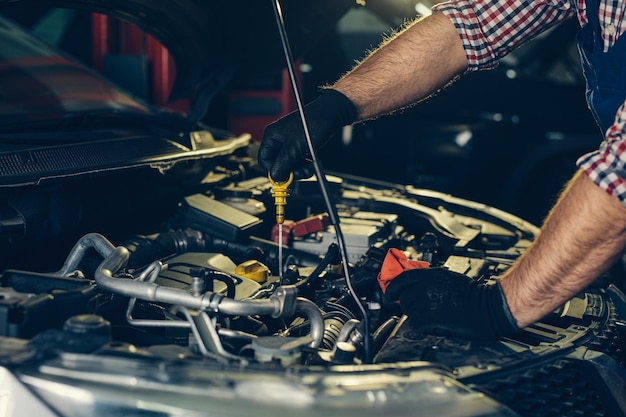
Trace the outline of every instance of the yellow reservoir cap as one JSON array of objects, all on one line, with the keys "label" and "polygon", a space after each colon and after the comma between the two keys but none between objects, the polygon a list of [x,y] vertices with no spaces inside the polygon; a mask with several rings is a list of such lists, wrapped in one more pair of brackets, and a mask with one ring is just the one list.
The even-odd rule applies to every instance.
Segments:
[{"label": "yellow reservoir cap", "polygon": [[260,283],[266,282],[270,274],[269,267],[260,262],[256,260],[248,260],[236,266],[235,270],[235,274],[239,275]]}]

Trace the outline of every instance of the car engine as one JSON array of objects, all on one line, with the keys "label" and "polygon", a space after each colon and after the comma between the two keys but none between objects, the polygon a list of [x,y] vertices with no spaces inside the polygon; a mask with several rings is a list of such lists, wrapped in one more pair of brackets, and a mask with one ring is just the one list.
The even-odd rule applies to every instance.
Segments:
[{"label": "car engine", "polygon": [[[270,183],[245,156],[219,157],[196,189],[180,187],[170,195],[180,196],[162,216],[152,216],[166,205],[149,203],[126,233],[102,225],[78,237],[53,272],[12,266],[10,260],[0,279],[0,363],[5,370],[0,377],[7,391],[25,388],[24,399],[32,395],[60,416],[109,415],[153,416],[189,415],[249,415],[250,407],[263,416],[287,411],[310,416],[333,412],[346,415],[539,416],[626,416],[625,298],[618,273],[609,273],[545,318],[515,336],[487,343],[413,332],[396,304],[385,302],[376,279],[388,249],[400,248],[410,259],[423,260],[485,282],[496,280],[528,247],[539,231],[534,225],[498,209],[437,192],[332,173],[328,178],[348,253],[350,277],[344,274],[334,229],[315,179],[295,181],[289,188],[282,241],[279,245]],[[22,265],[34,264],[39,252],[24,243],[22,252],[11,254]],[[147,197],[137,188],[135,200],[117,197],[120,206],[128,207]],[[149,228],[140,217],[158,218]],[[368,314],[365,321],[355,296]],[[115,194],[109,190],[100,192],[110,199]],[[12,230],[4,226],[3,238]]]}]

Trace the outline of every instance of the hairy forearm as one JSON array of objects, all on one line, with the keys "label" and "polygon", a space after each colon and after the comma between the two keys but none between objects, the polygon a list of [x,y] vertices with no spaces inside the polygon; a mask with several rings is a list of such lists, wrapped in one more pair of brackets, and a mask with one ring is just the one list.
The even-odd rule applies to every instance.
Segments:
[{"label": "hairy forearm", "polygon": [[361,120],[381,115],[417,102],[428,96],[447,83],[467,67],[467,61],[461,41],[455,28],[448,18],[440,13],[436,13],[430,16],[414,22],[393,38],[386,42],[351,71],[339,80],[333,87],[348,97],[356,106]]},{"label": "hairy forearm", "polygon": [[529,249],[502,277],[501,284],[511,311],[520,327],[526,326],[542,318],[583,289],[609,268],[621,255],[626,245],[626,209],[619,201],[602,190],[585,175],[579,171],[570,182],[546,220],[537,239]]}]

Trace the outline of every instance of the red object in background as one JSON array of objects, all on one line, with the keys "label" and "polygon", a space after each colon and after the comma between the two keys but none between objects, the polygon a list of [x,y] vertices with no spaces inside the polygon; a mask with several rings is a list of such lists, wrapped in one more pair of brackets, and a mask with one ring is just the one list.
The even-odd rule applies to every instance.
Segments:
[{"label": "red object in background", "polygon": [[[119,55],[145,57],[148,63],[149,74],[145,74],[149,82],[147,88],[150,102],[160,107],[164,107],[184,113],[188,113],[190,109],[189,99],[168,103],[169,94],[173,86],[176,74],[175,63],[168,51],[154,38],[133,25],[105,15],[94,13],[92,17],[93,55],[93,65],[96,70],[104,74],[106,70],[105,60],[109,57]],[[231,90],[228,94],[228,129],[237,134],[250,133],[253,140],[260,141],[266,126],[281,117],[295,110],[297,106],[288,70],[284,69],[276,79],[265,79],[259,82],[252,82],[250,87]],[[295,66],[298,85],[302,84],[302,72],[298,70],[302,62],[296,61]],[[274,78],[271,73],[268,78]]]},{"label": "red object in background", "polygon": [[[280,79],[273,88],[267,87],[240,89],[233,89],[228,94],[229,109],[228,114],[228,129],[237,134],[250,133],[254,141],[261,141],[265,127],[279,118],[297,109],[297,104],[290,79],[288,70],[284,69],[280,75]],[[302,85],[302,71],[296,70],[297,85]],[[297,61],[293,66],[297,69],[301,66],[301,62]]]},{"label": "red object in background", "polygon": [[308,217],[295,223],[293,227],[293,232],[294,236],[299,237],[303,236],[320,231],[326,230],[327,227],[330,226],[330,221],[329,217],[327,213],[317,215]]},{"label": "red object in background", "polygon": [[[282,246],[288,246],[292,235],[292,229],[295,223],[290,220],[285,220],[283,223],[283,227]],[[271,234],[271,240],[278,243],[279,238],[279,234],[278,229],[280,225],[276,224],[272,227]]]},{"label": "red object in background", "polygon": [[175,63],[167,50],[157,40],[134,25],[101,14],[93,13],[92,18],[93,58],[93,67],[103,74],[105,57],[110,54],[144,55],[149,63],[150,73],[145,75],[149,77],[150,85],[150,101],[156,105],[185,113],[189,112],[190,105],[188,100],[180,100],[172,103],[168,103],[169,94],[173,86],[176,74]]}]

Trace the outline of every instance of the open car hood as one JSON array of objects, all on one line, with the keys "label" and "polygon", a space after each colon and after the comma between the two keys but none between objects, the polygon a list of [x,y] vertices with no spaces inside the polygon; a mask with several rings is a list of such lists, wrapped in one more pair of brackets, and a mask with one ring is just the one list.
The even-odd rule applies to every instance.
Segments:
[{"label": "open car hood", "polygon": [[[243,75],[282,68],[285,64],[271,1],[248,0],[226,1],[189,0],[182,1],[125,0],[19,0],[10,2],[0,1],[7,7],[45,6],[82,9],[109,15],[125,20],[138,26],[159,40],[171,53],[176,63],[177,75],[170,99],[195,98],[204,93],[212,94],[236,75]],[[355,2],[351,0],[319,0],[312,2],[303,2],[295,0],[282,0],[281,5],[293,54],[298,56],[318,41]]]}]

